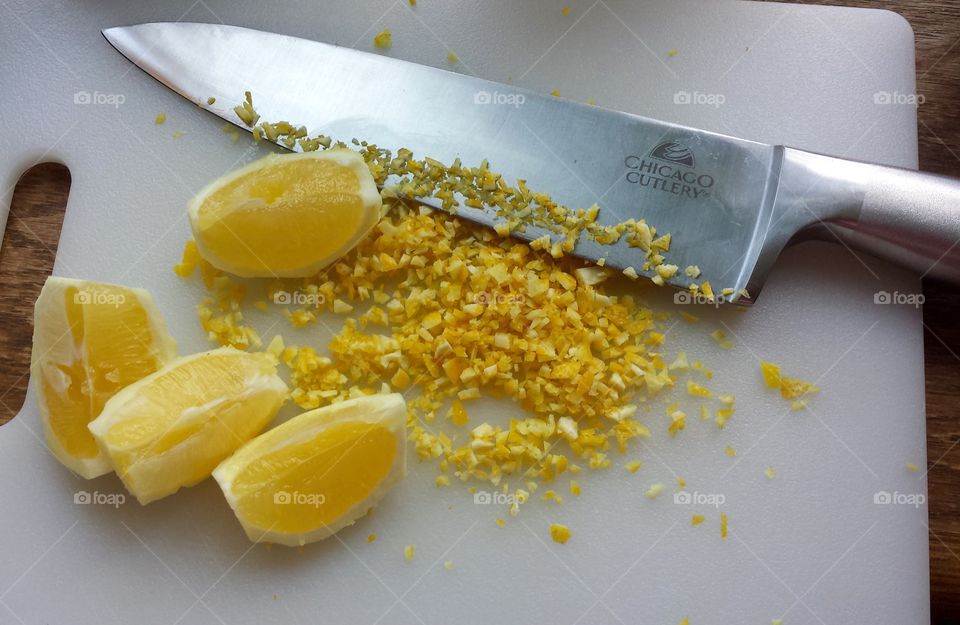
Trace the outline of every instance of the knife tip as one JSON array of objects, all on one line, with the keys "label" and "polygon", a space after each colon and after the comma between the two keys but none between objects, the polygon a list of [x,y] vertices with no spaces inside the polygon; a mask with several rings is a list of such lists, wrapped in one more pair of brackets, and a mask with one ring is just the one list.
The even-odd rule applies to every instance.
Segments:
[{"label": "knife tip", "polygon": [[121,27],[111,27],[109,28],[101,29],[101,34],[107,41],[113,45],[115,45],[116,36],[117,32]]}]

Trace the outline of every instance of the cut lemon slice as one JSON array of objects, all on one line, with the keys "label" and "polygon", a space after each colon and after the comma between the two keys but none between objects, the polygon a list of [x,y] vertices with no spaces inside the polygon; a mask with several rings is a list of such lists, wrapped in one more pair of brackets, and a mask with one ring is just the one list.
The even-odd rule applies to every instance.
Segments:
[{"label": "cut lemon slice", "polygon": [[369,396],[346,401],[304,413],[250,441],[212,473],[250,539],[256,542],[269,542],[287,545],[301,545],[328,537],[367,513],[405,473],[405,442],[406,406],[401,394]]},{"label": "cut lemon slice", "polygon": [[188,211],[193,233],[201,255],[217,268],[242,277],[310,277],[349,251],[373,228],[380,216],[381,199],[374,180],[363,158],[356,152],[346,149],[332,149],[327,151],[268,156],[216,180],[199,193],[189,204]]},{"label": "cut lemon slice", "polygon": [[31,370],[37,394],[40,416],[50,450],[64,465],[85,478],[92,478],[111,471],[110,463],[101,453],[86,426],[100,413],[107,400],[120,389],[154,372],[175,357],[176,345],[167,333],[164,322],[148,291],[109,284],[50,276],[46,282],[36,303]]},{"label": "cut lemon slice", "polygon": [[88,426],[101,450],[107,455],[126,487],[143,505],[204,480],[221,461],[263,430],[276,414],[288,394],[286,386],[276,374],[276,359],[267,353],[248,353],[227,347],[178,359],[158,371],[123,389],[109,400],[99,416]]}]

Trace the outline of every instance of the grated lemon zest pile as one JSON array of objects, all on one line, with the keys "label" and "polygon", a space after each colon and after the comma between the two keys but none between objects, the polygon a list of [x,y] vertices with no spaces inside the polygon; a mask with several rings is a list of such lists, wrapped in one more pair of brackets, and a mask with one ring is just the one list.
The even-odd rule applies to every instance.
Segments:
[{"label": "grated lemon zest pile", "polygon": [[[649,429],[638,420],[641,406],[675,386],[678,372],[687,366],[709,378],[713,374],[698,361],[689,366],[684,355],[672,373],[659,351],[664,335],[656,330],[660,316],[630,296],[607,296],[600,285],[592,286],[570,263],[440,213],[411,207],[392,199],[389,210],[372,234],[349,255],[315,278],[269,283],[265,301],[277,303],[276,293],[298,291],[319,304],[303,309],[280,306],[294,328],[314,324],[322,311],[364,310],[357,318],[348,318],[329,343],[330,356],[321,356],[314,347],[271,342],[270,348],[291,371],[292,399],[305,410],[375,392],[418,388],[421,394],[409,401],[408,427],[418,458],[436,460],[442,472],[464,481],[474,479],[500,484],[506,476],[518,474],[548,482],[568,471],[580,471],[569,460],[577,457],[594,470],[610,466],[609,450],[626,451],[632,438],[649,438]],[[200,321],[212,341],[241,348],[259,348],[261,338],[245,323],[240,307],[247,289],[204,263],[190,241],[175,272],[185,278],[200,268],[212,295],[199,306]],[[434,425],[439,418],[461,429],[471,422],[466,404],[487,394],[515,400],[518,414],[503,425],[479,423],[462,436],[448,435]],[[668,431],[674,436],[686,426],[686,412],[675,408]],[[721,428],[732,413],[732,406],[721,400],[715,421]],[[445,478],[437,478],[437,487],[447,485]]]},{"label": "grated lemon zest pile", "polygon": [[[283,314],[296,329],[317,323],[321,312],[353,313],[329,341],[329,356],[321,356],[313,346],[286,345],[277,336],[268,347],[291,371],[292,399],[305,410],[368,394],[417,388],[421,394],[408,402],[408,430],[419,459],[436,461],[441,471],[434,485],[447,486],[451,479],[487,481],[509,492],[506,476],[520,475],[528,490],[514,489],[514,497],[525,501],[539,480],[549,482],[565,472],[580,473],[577,458],[593,470],[610,467],[610,451],[626,452],[632,439],[651,436],[639,417],[649,412],[645,404],[670,391],[688,368],[710,380],[713,373],[698,360],[690,364],[683,353],[668,367],[661,351],[666,336],[658,326],[670,316],[654,312],[634,297],[607,295],[601,284],[610,272],[563,259],[582,232],[602,243],[626,238],[648,255],[644,268],[662,277],[679,271],[662,260],[672,241],[641,220],[606,227],[596,223],[598,208],[573,211],[527,189],[522,179],[512,188],[484,162],[477,169],[416,159],[407,150],[392,154],[356,140],[379,185],[396,175],[401,182],[384,190],[385,214],[373,232],[354,250],[314,278],[269,282],[266,296],[254,305],[268,310],[281,291],[305,293],[315,305],[296,308],[281,304]],[[185,278],[199,271],[210,296],[197,309],[210,341],[243,349],[261,349],[261,338],[245,321],[241,307],[247,295],[246,283],[235,282],[204,261],[191,240],[174,272]],[[495,207],[513,230],[536,224],[560,236],[525,244],[424,207],[409,205],[404,197],[437,196],[451,213],[457,212],[453,193],[462,194],[467,205]],[[480,423],[450,436],[435,424],[438,418],[462,429],[471,422],[465,405],[486,395],[514,400],[517,414],[503,424]],[[255,125],[254,137],[299,143],[303,150],[327,149],[333,142],[327,137],[308,138],[305,129],[279,122]],[[714,421],[722,429],[734,411],[732,395],[720,395]],[[249,94],[236,113],[251,127],[259,120]],[[674,407],[668,432],[674,436],[686,426],[686,411]],[[686,386],[691,395],[711,399],[711,390],[692,382]],[[654,483],[645,495],[654,499],[665,487]],[[548,490],[543,498],[562,504],[562,497]],[[625,467],[634,474],[641,464],[633,460]],[[581,485],[570,482],[571,494],[578,496]],[[701,419],[711,410],[701,403]]]}]

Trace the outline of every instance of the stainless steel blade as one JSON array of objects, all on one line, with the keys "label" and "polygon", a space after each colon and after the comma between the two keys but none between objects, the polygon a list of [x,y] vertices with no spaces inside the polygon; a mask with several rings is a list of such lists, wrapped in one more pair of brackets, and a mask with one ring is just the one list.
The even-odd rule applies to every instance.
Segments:
[{"label": "stainless steel blade", "polygon": [[[163,84],[219,116],[245,129],[232,109],[249,89],[263,120],[286,120],[346,142],[355,137],[392,150],[403,147],[447,163],[458,157],[468,166],[486,160],[509,180],[525,179],[531,189],[550,193],[555,200],[573,208],[601,205],[599,222],[611,224],[638,217],[674,239],[667,260],[682,269],[669,283],[684,288],[692,281],[682,273],[686,265],[698,265],[704,273],[699,279],[720,288],[760,290],[763,276],[753,274],[772,214],[779,155],[775,147],[572,102],[472,77],[322,43],[224,25],[185,23],[158,23],[108,29],[103,34],[125,56]],[[605,258],[608,267],[641,271],[643,253],[623,243],[607,247],[582,239],[575,254],[589,259]],[[462,210],[462,217],[490,224],[490,217],[480,211]]]}]

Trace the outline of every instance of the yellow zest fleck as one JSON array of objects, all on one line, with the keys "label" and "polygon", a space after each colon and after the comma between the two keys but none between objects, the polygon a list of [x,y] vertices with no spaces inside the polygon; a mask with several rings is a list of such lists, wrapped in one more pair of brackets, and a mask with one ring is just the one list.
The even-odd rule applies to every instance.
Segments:
[{"label": "yellow zest fleck", "polygon": [[254,110],[252,102],[252,96],[251,92],[247,91],[245,93],[245,99],[243,103],[235,107],[234,106],[234,111],[245,125],[251,128],[255,126],[260,117],[258,113]]},{"label": "yellow zest fleck", "polygon": [[726,455],[732,458],[736,457],[737,454],[735,449],[730,446],[726,446],[725,451]]},{"label": "yellow zest fleck", "polygon": [[581,487],[579,483],[575,480],[571,480],[570,485],[570,491],[573,496],[579,497],[581,493]]},{"label": "yellow zest fleck", "polygon": [[195,242],[191,239],[186,242],[180,263],[176,264],[173,269],[175,274],[184,278],[191,276],[201,260],[198,249]]},{"label": "yellow zest fleck", "polygon": [[725,513],[721,513],[720,518],[720,533],[722,539],[726,539],[728,535],[728,515]]},{"label": "yellow zest fleck", "polygon": [[450,482],[449,477],[445,475],[438,475],[435,479],[435,486],[438,488],[449,486]]},{"label": "yellow zest fleck", "polygon": [[699,361],[692,362],[691,368],[702,373],[706,379],[710,380],[713,376],[712,370],[705,367],[703,363]]},{"label": "yellow zest fleck", "polygon": [[695,514],[691,516],[691,526],[697,526],[701,524],[705,521],[705,515]]},{"label": "yellow zest fleck", "polygon": [[778,365],[765,361],[760,364],[762,376],[767,387],[779,389],[781,386],[781,369]]},{"label": "yellow zest fleck", "polygon": [[765,469],[765,474],[768,479],[772,480],[775,476],[775,471],[773,467],[769,466]]},{"label": "yellow zest fleck", "polygon": [[668,428],[668,432],[673,438],[677,433],[685,428],[685,423],[686,415],[683,411],[677,410],[670,414],[671,419],[671,423]]},{"label": "yellow zest fleck", "polygon": [[[453,566],[453,562],[448,560],[444,562],[444,567],[447,571],[452,570]],[[411,1],[415,2],[415,0]]]},{"label": "yellow zest fleck", "polygon": [[571,531],[567,526],[559,524],[551,524],[549,530],[553,541],[559,544],[565,544],[571,536]]},{"label": "yellow zest fleck", "polygon": [[554,97],[559,97],[560,95],[560,91],[558,90],[554,90],[550,92],[550,95]]},{"label": "yellow zest fleck", "polygon": [[447,56],[448,63],[455,64],[459,63],[459,58],[457,54],[452,51],[448,51]]},{"label": "yellow zest fleck", "polygon": [[564,6],[561,10],[561,13],[565,16],[571,15],[570,14],[572,9],[568,6]]},{"label": "yellow zest fleck", "polygon": [[722,330],[718,329],[710,334],[711,338],[717,343],[717,345],[723,349],[731,349],[734,345],[734,341],[728,337]]},{"label": "yellow zest fleck", "polygon": [[469,416],[461,401],[458,399],[454,399],[452,403],[449,415],[452,422],[458,426],[463,426],[467,424],[469,420]]},{"label": "yellow zest fleck", "polygon": [[785,399],[795,399],[800,398],[808,394],[818,393],[820,389],[812,383],[797,379],[783,376],[781,379],[781,396]]},{"label": "yellow zest fleck", "polygon": [[563,501],[563,497],[557,493],[553,490],[548,490],[544,492],[543,497],[542,497],[544,501],[552,501],[558,504],[558,505],[562,505]]},{"label": "yellow zest fleck", "polygon": [[161,125],[165,123],[166,119],[166,114],[163,112],[161,112],[156,115],[154,122],[157,125]]},{"label": "yellow zest fleck", "polygon": [[712,397],[712,391],[704,386],[688,380],[686,384],[686,389],[689,395],[697,397],[701,397],[708,398]]},{"label": "yellow zest fleck", "polygon": [[500,527],[504,527],[505,525],[505,520],[502,518],[496,518],[495,523]]},{"label": "yellow zest fleck", "polygon": [[411,544],[404,547],[404,556],[407,561],[412,561],[414,557],[415,553],[415,545]]},{"label": "yellow zest fleck", "polygon": [[385,29],[373,37],[373,45],[378,48],[385,49],[392,47],[392,34],[389,29]]},{"label": "yellow zest fleck", "polygon": [[371,543],[375,541],[377,538],[376,534],[372,533],[367,536],[367,543]]},{"label": "yellow zest fleck", "polygon": [[675,359],[669,366],[668,369],[671,371],[687,371],[689,368],[689,363],[685,352],[680,352]]},{"label": "yellow zest fleck", "polygon": [[354,310],[353,306],[339,299],[335,299],[333,303],[333,312],[337,314],[348,314]]},{"label": "yellow zest fleck", "polygon": [[640,460],[635,460],[626,464],[626,469],[631,473],[635,473],[641,468],[642,464]]},{"label": "yellow zest fleck", "polygon": [[657,498],[664,490],[664,484],[658,482],[654,484],[649,487],[645,494],[646,498],[653,500]]},{"label": "yellow zest fleck", "polygon": [[911,471],[917,471],[921,468],[919,466],[913,463],[906,463],[906,468]]},{"label": "yellow zest fleck", "polygon": [[720,429],[723,429],[730,418],[734,414],[735,410],[728,407],[719,409],[715,413],[715,422]]}]

